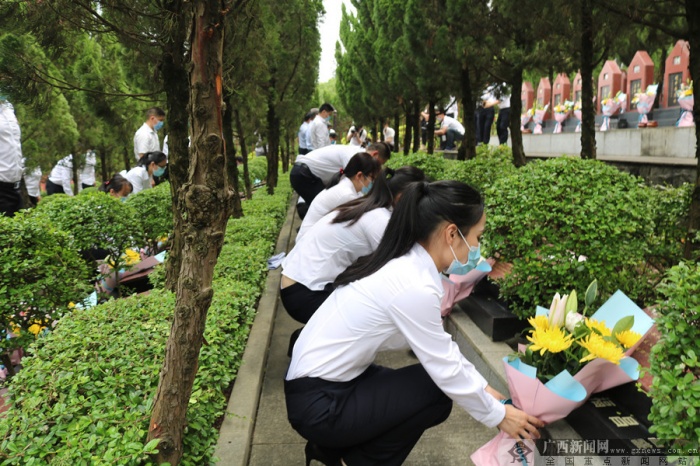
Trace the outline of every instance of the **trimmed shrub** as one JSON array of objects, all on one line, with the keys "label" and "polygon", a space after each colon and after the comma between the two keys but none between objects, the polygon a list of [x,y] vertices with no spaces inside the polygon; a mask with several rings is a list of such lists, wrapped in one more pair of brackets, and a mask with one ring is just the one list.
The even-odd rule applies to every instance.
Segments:
[{"label": "trimmed shrub", "polygon": [[700,264],[683,262],[668,271],[667,275],[659,288],[665,299],[658,303],[656,323],[661,336],[658,342],[651,350],[650,369],[653,379],[649,392],[652,402],[652,406],[649,417],[653,424],[650,431],[661,439],[670,440],[671,445],[678,448],[696,447],[700,434]]},{"label": "trimmed shrub", "polygon": [[498,179],[486,192],[487,229],[483,242],[489,252],[514,265],[511,273],[500,282],[502,295],[509,300],[511,309],[521,318],[534,315],[535,305],[548,305],[554,292],[570,289],[585,289],[593,279],[597,279],[604,297],[619,289],[638,302],[643,303],[653,296],[653,276],[659,272],[646,266],[649,239],[653,229],[653,215],[646,203],[645,187],[640,180],[601,162],[571,158],[559,158],[533,162],[518,170],[516,174]]},{"label": "trimmed shrub", "polygon": [[158,185],[151,189],[144,190],[128,197],[125,203],[133,208],[140,218],[144,236],[150,248],[155,251],[157,248],[157,244],[163,237],[167,237],[173,230],[172,198],[169,181]]},{"label": "trimmed shrub", "polygon": [[690,183],[677,188],[661,186],[654,186],[647,189],[648,197],[647,206],[652,212],[654,223],[654,233],[649,239],[650,246],[649,259],[650,264],[660,270],[664,270],[680,262],[683,258],[683,250],[688,230],[688,217],[693,187]]},{"label": "trimmed shrub", "polygon": [[513,165],[512,154],[509,148],[501,146],[495,147],[481,145],[477,149],[477,157],[466,161],[452,160],[445,160],[443,179],[462,181],[470,185],[483,192],[497,180],[503,177],[515,174],[518,169]]},{"label": "trimmed shrub", "polygon": [[386,164],[387,166],[396,169],[405,166],[413,166],[419,168],[424,171],[425,175],[432,180],[436,180],[445,179],[444,174],[446,164],[446,160],[440,155],[436,154],[430,155],[424,152],[418,152],[403,156],[393,156]]}]

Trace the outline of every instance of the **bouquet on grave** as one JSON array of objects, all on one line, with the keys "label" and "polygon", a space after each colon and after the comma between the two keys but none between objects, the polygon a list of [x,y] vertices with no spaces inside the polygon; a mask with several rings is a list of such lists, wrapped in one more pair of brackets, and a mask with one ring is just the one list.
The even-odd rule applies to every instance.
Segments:
[{"label": "bouquet on grave", "polygon": [[648,86],[645,92],[641,93],[637,93],[631,102],[636,105],[636,108],[639,114],[639,125],[642,127],[648,123],[648,118],[647,116],[650,111],[656,96],[658,84]]},{"label": "bouquet on grave", "polygon": [[579,132],[581,131],[582,109],[582,104],[580,100],[578,100],[574,105],[573,111],[574,115],[579,121],[576,127],[575,132]]},{"label": "bouquet on grave", "polygon": [[[589,318],[585,315],[597,296],[597,282],[593,281],[586,291],[584,311],[579,314],[576,292],[562,296],[556,293],[549,310],[537,306],[536,316],[527,320],[532,327],[527,338],[530,344],[520,346],[519,353],[503,358],[513,405],[547,423],[562,419],[582,404],[593,394],[638,379],[639,369],[637,361],[629,356],[653,325],[653,320],[619,290]],[[497,436],[474,453],[471,458],[477,466],[498,465],[516,460],[525,465],[534,464],[535,442],[512,439],[502,431]]]},{"label": "bouquet on grave", "polygon": [[693,82],[689,81],[688,85],[683,85],[677,92],[677,96],[680,107],[681,105],[682,112],[680,117],[676,124],[679,127],[687,127],[694,126],[693,111],[694,104],[693,87]]},{"label": "bouquet on grave", "polygon": [[600,131],[607,131],[609,128],[610,116],[614,115],[622,106],[626,100],[626,94],[622,93],[622,91],[618,91],[616,95],[612,98],[608,98],[604,99],[601,103],[601,107],[603,114],[603,122],[600,128]]},{"label": "bouquet on grave", "polygon": [[532,118],[534,114],[534,108],[529,108],[525,113],[521,115],[521,132],[526,130],[525,126],[529,123]]},{"label": "bouquet on grave", "polygon": [[554,105],[554,116],[556,123],[553,133],[556,134],[561,133],[562,129],[562,125],[565,120],[569,117],[570,113],[574,106],[574,103],[570,101],[566,101],[562,104]]},{"label": "bouquet on grave", "polygon": [[548,111],[549,103],[542,108],[537,109],[537,103],[535,103],[533,119],[536,125],[533,134],[542,134],[542,125],[546,115],[547,109]]}]

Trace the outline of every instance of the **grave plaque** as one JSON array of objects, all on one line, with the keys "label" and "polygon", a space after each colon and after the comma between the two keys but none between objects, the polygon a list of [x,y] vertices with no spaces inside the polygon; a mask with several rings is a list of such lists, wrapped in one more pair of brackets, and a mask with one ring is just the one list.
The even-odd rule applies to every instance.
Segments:
[{"label": "grave plaque", "polygon": [[689,44],[682,40],[678,40],[668,57],[666,63],[664,81],[664,92],[661,100],[663,107],[670,107],[679,106],[676,93],[683,83],[687,83],[691,79],[689,68],[690,53],[689,48]]},{"label": "grave plaque", "polygon": [[633,111],[637,105],[631,103],[636,93],[645,92],[648,86],[654,83],[654,65],[653,61],[647,52],[639,50],[635,55],[629,65],[627,72],[627,88],[629,91],[629,97],[627,100],[628,109]]},{"label": "grave plaque", "polygon": [[596,103],[598,113],[601,113],[601,102],[606,99],[615,96],[617,92],[623,90],[623,74],[618,64],[612,60],[608,60],[604,65],[599,75],[598,82],[598,95]]},{"label": "grave plaque", "polygon": [[[552,91],[552,87],[548,77],[544,77],[540,79],[540,81],[537,90],[537,102],[539,108],[544,108],[544,106],[551,103]],[[550,107],[545,114],[543,119],[546,120],[551,111],[551,104]]]},{"label": "grave plaque", "polygon": [[575,77],[574,79],[573,86],[573,98],[574,102],[577,102],[582,100],[582,80],[580,72],[578,72]]},{"label": "grave plaque", "polygon": [[524,81],[521,88],[521,92],[522,112],[524,113],[532,107],[534,102],[534,94],[535,94],[533,86],[529,81]]},{"label": "grave plaque", "polygon": [[566,101],[571,99],[571,86],[570,81],[567,75],[563,73],[561,73],[556,76],[554,83],[553,94],[553,104],[554,106],[562,104]]}]

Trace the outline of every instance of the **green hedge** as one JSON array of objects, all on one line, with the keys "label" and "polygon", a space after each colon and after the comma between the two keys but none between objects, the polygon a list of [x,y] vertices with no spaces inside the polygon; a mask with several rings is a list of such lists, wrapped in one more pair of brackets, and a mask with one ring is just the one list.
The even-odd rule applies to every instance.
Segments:
[{"label": "green hedge", "polygon": [[126,204],[130,206],[139,216],[143,234],[149,246],[155,250],[158,242],[162,237],[166,237],[173,231],[172,198],[170,185],[169,181],[158,185],[151,189],[143,190],[126,198]]},{"label": "green hedge", "polygon": [[[32,356],[23,361],[25,368],[11,381],[10,392],[14,405],[0,421],[0,458],[4,464],[128,464],[152,464],[146,453],[153,448],[145,445],[148,423],[163,358],[174,305],[174,295],[161,290],[155,290],[146,296],[141,295],[108,302],[88,311],[77,311],[61,320],[56,329],[31,349]],[[214,422],[224,413],[226,402],[223,391],[230,385],[239,367],[257,301],[263,289],[266,273],[265,264],[274,247],[278,232],[287,209],[290,190],[288,179],[281,177],[276,195],[270,196],[261,190],[256,191],[253,199],[244,202],[245,218],[230,220],[224,245],[215,270],[214,297],[209,311],[205,333],[206,343],[200,353],[199,367],[188,409],[182,465],[200,465],[209,463],[218,437]],[[265,222],[254,220],[265,215]],[[262,229],[256,228],[263,223],[267,226]]]}]

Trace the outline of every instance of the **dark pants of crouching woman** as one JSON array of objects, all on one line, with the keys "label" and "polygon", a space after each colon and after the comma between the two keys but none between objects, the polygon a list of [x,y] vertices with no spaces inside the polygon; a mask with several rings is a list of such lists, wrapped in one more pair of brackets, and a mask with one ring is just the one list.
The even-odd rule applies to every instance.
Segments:
[{"label": "dark pants of crouching woman", "polygon": [[331,382],[316,378],[302,378],[284,382],[288,416],[291,425],[300,435],[326,449],[336,451],[348,466],[369,465],[401,465],[426,429],[444,422],[452,410],[452,401],[435,384],[421,365],[417,364],[398,369],[391,369],[373,365],[357,378],[348,382]]}]

